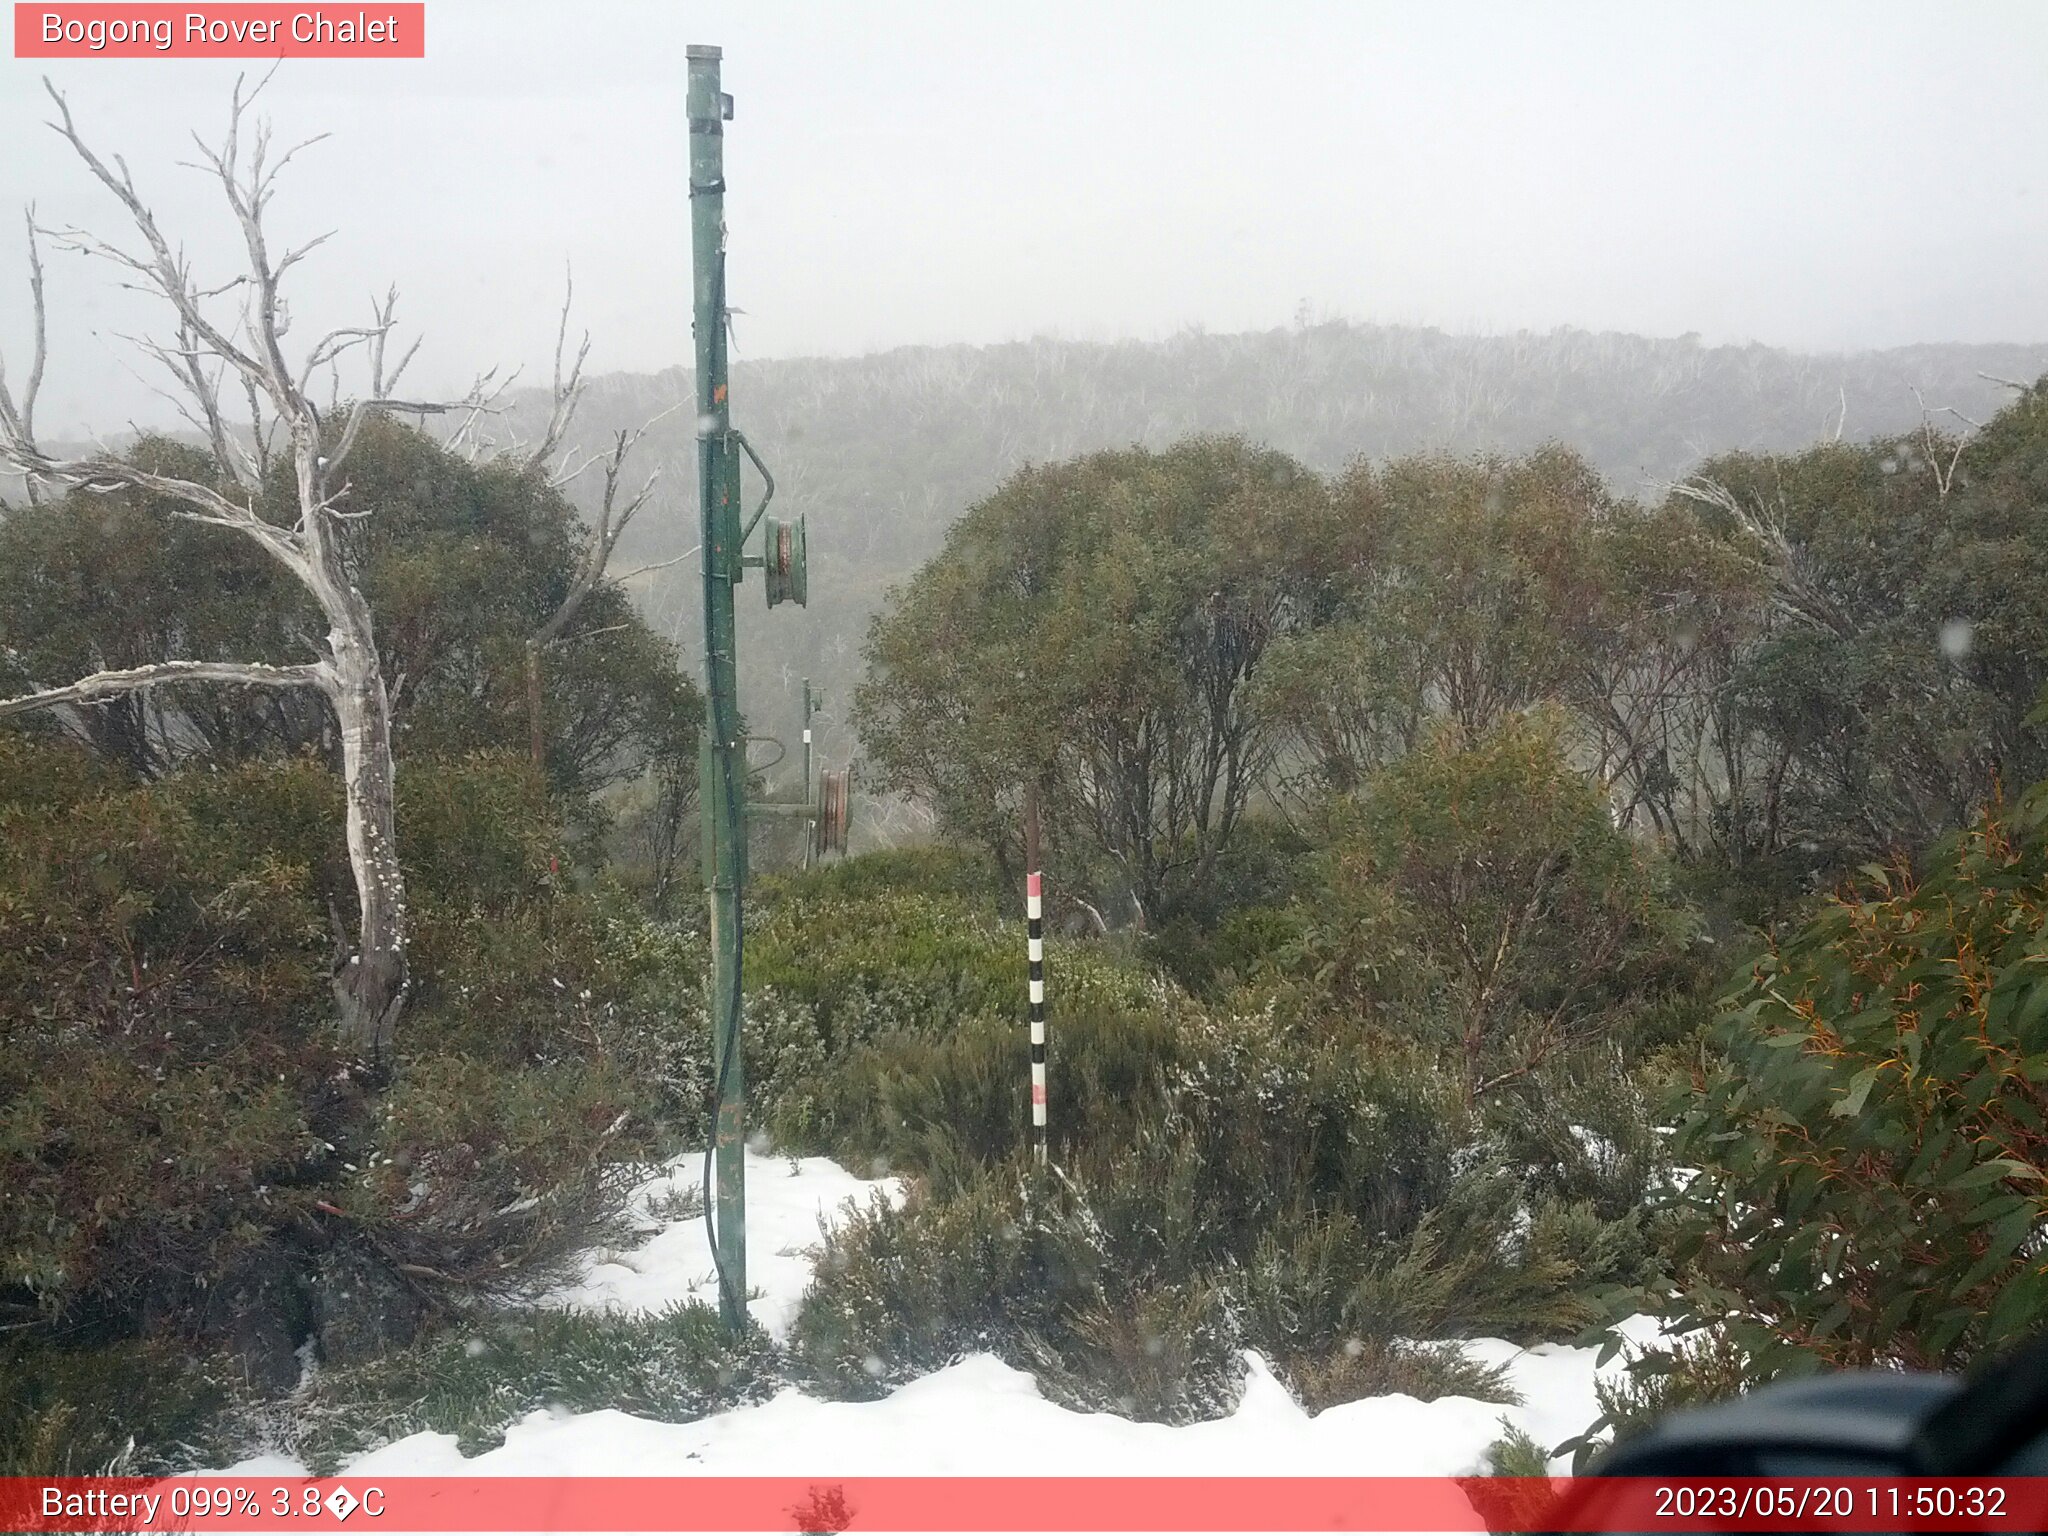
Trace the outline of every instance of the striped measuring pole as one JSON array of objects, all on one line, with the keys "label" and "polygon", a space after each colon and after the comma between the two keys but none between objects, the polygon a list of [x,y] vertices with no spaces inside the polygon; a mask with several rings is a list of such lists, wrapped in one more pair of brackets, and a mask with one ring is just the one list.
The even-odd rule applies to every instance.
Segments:
[{"label": "striped measuring pole", "polygon": [[1046,1026],[1044,1006],[1042,900],[1041,874],[1035,869],[1027,872],[1027,913],[1029,969],[1029,1019],[1031,1054],[1031,1101],[1035,1161],[1042,1166],[1047,1160],[1047,1133]]}]

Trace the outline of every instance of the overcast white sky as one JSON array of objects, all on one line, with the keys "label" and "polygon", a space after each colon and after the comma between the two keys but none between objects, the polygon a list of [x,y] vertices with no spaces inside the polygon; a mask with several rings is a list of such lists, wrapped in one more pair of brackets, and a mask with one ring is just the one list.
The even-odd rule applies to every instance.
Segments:
[{"label": "overcast white sky", "polygon": [[[741,355],[847,354],[902,344],[1234,330],[1288,324],[1297,312],[1477,330],[1578,326],[1827,349],[1916,341],[2048,340],[2048,3],[1544,3],[1141,0],[748,0],[744,3],[429,0],[425,61],[288,61],[266,97],[280,137],[334,134],[300,160],[274,211],[280,237],[340,231],[302,271],[293,329],[307,340],[392,280],[427,338],[415,387],[455,388],[484,362],[545,364],[564,261],[573,261],[595,369],[657,369],[689,354],[683,45],[719,43],[737,110],[727,141],[732,293]],[[47,68],[97,145],[125,153],[166,227],[185,236],[205,271],[229,270],[218,196],[178,161],[189,129],[218,130],[235,64],[176,58],[142,61],[5,61],[0,79],[0,209],[36,200],[42,220],[119,231],[115,210],[45,128]],[[49,435],[162,418],[112,333],[148,322],[100,271],[73,257],[50,260],[52,364],[40,421]],[[27,356],[25,265],[18,222],[0,233],[0,345],[17,379]]]}]

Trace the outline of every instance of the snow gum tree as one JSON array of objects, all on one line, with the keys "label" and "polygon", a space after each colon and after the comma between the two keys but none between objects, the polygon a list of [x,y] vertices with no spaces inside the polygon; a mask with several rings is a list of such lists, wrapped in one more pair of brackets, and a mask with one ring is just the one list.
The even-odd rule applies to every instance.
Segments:
[{"label": "snow gum tree", "polygon": [[942,554],[922,568],[870,630],[869,675],[854,701],[860,736],[885,783],[931,803],[945,829],[1013,858],[1016,788],[1035,779],[1043,793],[1050,839],[1113,870],[1145,921],[1205,887],[1272,764],[1279,738],[1251,683],[1274,641],[1310,621],[1323,581],[1328,501],[1320,482],[1287,457],[1234,438],[1192,438],[1161,454],[1133,448],[1019,472],[954,525]]}]

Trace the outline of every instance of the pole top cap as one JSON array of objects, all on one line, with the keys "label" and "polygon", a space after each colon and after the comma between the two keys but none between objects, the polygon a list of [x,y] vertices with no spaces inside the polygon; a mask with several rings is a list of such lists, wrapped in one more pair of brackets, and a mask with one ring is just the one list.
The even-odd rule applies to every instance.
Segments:
[{"label": "pole top cap", "polygon": [[686,58],[692,60],[705,60],[716,61],[722,59],[722,49],[715,45],[691,44],[686,46]]}]

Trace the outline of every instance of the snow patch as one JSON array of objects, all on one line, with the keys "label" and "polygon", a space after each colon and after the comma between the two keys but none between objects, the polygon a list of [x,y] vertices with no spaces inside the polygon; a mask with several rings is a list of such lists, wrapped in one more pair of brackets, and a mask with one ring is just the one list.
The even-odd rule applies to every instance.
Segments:
[{"label": "snow patch", "polygon": [[[1525,1404],[1513,1407],[1465,1398],[1418,1399],[1395,1394],[1338,1405],[1310,1417],[1256,1352],[1246,1352],[1246,1380],[1236,1410],[1219,1419],[1177,1427],[1066,1408],[1045,1399],[1031,1375],[986,1354],[970,1356],[871,1402],[831,1402],[786,1388],[768,1401],[676,1425],[609,1410],[577,1414],[540,1409],[511,1424],[501,1447],[465,1459],[454,1436],[423,1431],[363,1455],[344,1468],[349,1476],[562,1476],[688,1475],[853,1477],[898,1475],[1449,1476],[1481,1472],[1487,1447],[1514,1423],[1548,1448],[1583,1431],[1597,1414],[1593,1382],[1623,1370],[1622,1357],[1596,1369],[1597,1349],[1480,1339],[1462,1344],[1480,1362],[1502,1365]],[[785,1337],[809,1280],[821,1223],[841,1221],[848,1200],[862,1206],[877,1194],[898,1205],[906,1194],[900,1179],[862,1179],[822,1157],[798,1160],[749,1154],[746,1165],[752,1314],[773,1333]],[[643,1312],[690,1300],[716,1303],[716,1281],[701,1215],[669,1215],[701,1176],[702,1153],[677,1159],[635,1189],[628,1208],[642,1235],[632,1248],[586,1254],[580,1277],[547,1299],[556,1304],[596,1311]],[[230,1476],[305,1476],[297,1462],[271,1453],[225,1469]],[[1636,1345],[1657,1337],[1655,1321],[1635,1318],[1621,1330]],[[536,1508],[536,1528],[548,1527],[550,1511]]]},{"label": "snow patch", "polygon": [[[751,1315],[778,1340],[786,1337],[811,1278],[814,1250],[821,1240],[821,1228],[844,1221],[848,1202],[863,1209],[878,1194],[899,1206],[907,1193],[901,1178],[861,1179],[828,1159],[769,1156],[746,1152],[747,1262]],[[628,1214],[642,1235],[631,1248],[597,1250],[585,1255],[577,1278],[543,1298],[544,1305],[626,1314],[656,1312],[676,1303],[695,1301],[714,1306],[718,1303],[718,1282],[703,1214],[664,1216],[655,1214],[689,1192],[701,1190],[702,1151],[676,1157],[629,1195]]]}]

